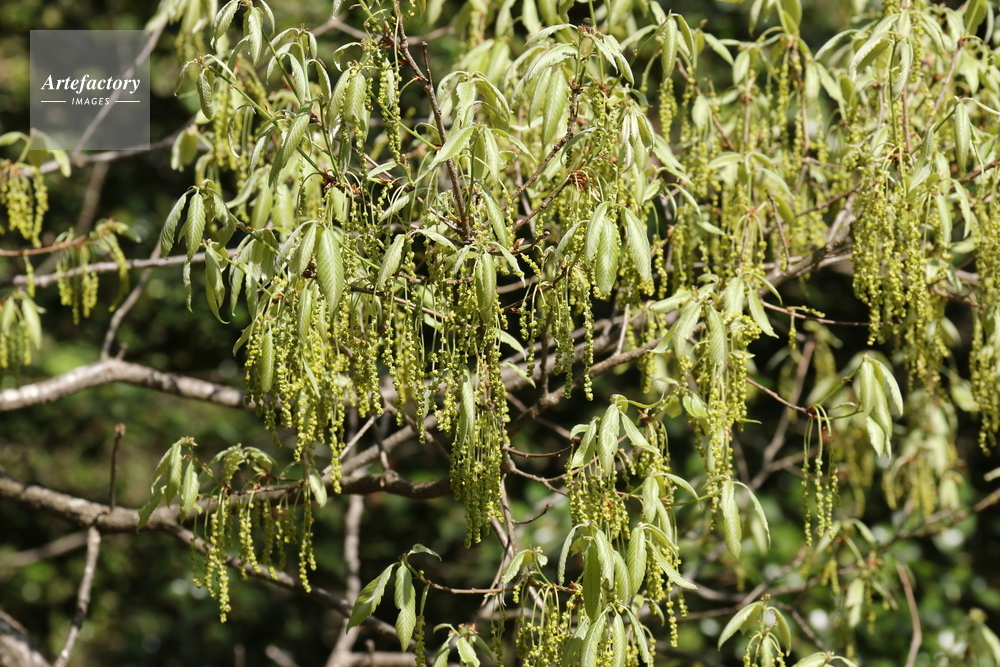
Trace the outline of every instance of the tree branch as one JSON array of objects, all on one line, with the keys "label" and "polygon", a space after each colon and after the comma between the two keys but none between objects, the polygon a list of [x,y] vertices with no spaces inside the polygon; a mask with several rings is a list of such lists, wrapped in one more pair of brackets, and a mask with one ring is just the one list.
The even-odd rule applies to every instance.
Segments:
[{"label": "tree branch", "polygon": [[244,394],[241,390],[186,376],[158,371],[144,366],[112,358],[81,366],[62,375],[18,388],[0,391],[0,413],[26,407],[48,403],[88,388],[114,382],[122,382],[187,398],[195,399],[235,408],[251,407],[244,404]]},{"label": "tree branch", "polygon": [[85,566],[78,593],[76,609],[72,623],[64,645],[53,667],[66,667],[77,639],[88,609],[101,539],[101,532],[96,528],[92,526],[88,529],[87,538],[87,550]]},{"label": "tree branch", "polygon": [[[12,477],[0,467],[0,500],[6,500],[27,510],[47,514],[79,527],[94,527],[103,534],[135,533],[139,524],[138,510],[119,508],[113,510],[108,506],[78,498],[39,486],[26,484]],[[313,584],[310,591],[306,591],[299,580],[284,572],[275,572],[273,579],[267,570],[253,567],[233,555],[226,558],[229,566],[257,579],[261,579],[314,600],[349,617],[353,608],[352,604]],[[152,514],[146,525],[138,531],[167,533],[202,553],[209,551],[210,544],[179,523],[174,508],[159,507]],[[399,642],[393,626],[370,616],[363,624],[388,640]]]},{"label": "tree branch", "polygon": [[49,667],[49,663],[33,645],[25,629],[12,617],[0,608],[0,665],[7,667]]},{"label": "tree branch", "polygon": [[922,633],[921,624],[912,586],[906,571],[902,564],[897,561],[896,568],[902,584],[910,613],[913,627],[913,636],[911,642],[905,667],[913,667],[915,663],[920,646],[922,642]]},{"label": "tree branch", "polygon": [[[183,254],[155,259],[126,260],[126,266],[131,269],[150,268],[157,268],[170,266],[183,265],[187,259]],[[120,267],[114,262],[100,262],[81,267],[75,268],[65,272],[62,276],[69,278],[80,276],[84,271],[100,274],[113,272],[117,273]],[[19,287],[27,287],[29,280],[25,274],[0,279],[0,287],[5,287],[11,285]],[[52,273],[34,275],[34,283],[36,288],[47,287],[57,282],[57,275]],[[192,259],[191,263],[200,263],[205,261],[204,253],[196,253]]]}]

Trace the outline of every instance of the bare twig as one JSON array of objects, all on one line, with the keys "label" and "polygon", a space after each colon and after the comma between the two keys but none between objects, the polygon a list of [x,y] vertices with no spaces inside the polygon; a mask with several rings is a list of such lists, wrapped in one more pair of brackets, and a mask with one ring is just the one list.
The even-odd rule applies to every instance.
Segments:
[{"label": "bare twig", "polygon": [[767,394],[782,404],[789,408],[811,416],[811,415],[808,409],[794,404],[782,398],[780,395],[758,383],[751,378],[747,377],[746,381],[753,386]]},{"label": "bare twig", "polygon": [[280,667],[298,667],[298,664],[289,656],[275,645],[271,644],[266,647],[265,652],[266,655],[269,659]]},{"label": "bare twig", "polygon": [[66,640],[53,667],[66,667],[68,661],[77,639],[88,609],[101,539],[101,532],[94,526],[90,526],[87,533],[87,551],[84,571],[78,591],[76,611]]},{"label": "bare twig", "polygon": [[75,228],[77,234],[85,235],[90,229],[95,218],[101,193],[109,167],[109,162],[96,162],[92,170],[90,181],[85,192]]},{"label": "bare twig", "polygon": [[[776,456],[784,444],[790,422],[790,410],[784,410],[772,440],[764,451],[761,468],[750,484],[752,489],[758,489],[775,469],[772,465]],[[809,340],[805,344],[797,367],[795,385],[790,400],[794,405],[799,401],[804,385],[805,378],[810,364],[815,345],[815,341]]]},{"label": "bare twig", "polygon": [[[110,359],[110,349],[119,328],[125,317],[138,300],[152,273],[152,268],[146,268],[139,280],[120,307],[116,311],[112,317],[102,346],[101,359]],[[160,254],[160,244],[157,243],[149,259],[157,259]]]},{"label": "bare twig", "polygon": [[[74,159],[78,158],[81,150],[92,134],[109,113],[115,100],[121,95],[121,89],[115,89],[110,96],[111,103],[103,106],[87,127],[77,143],[72,155]],[[149,40],[132,63],[124,73],[121,78],[127,79],[133,75],[137,67],[148,59],[153,49],[157,43],[166,25],[166,21],[159,24],[155,29]]]},{"label": "bare twig", "polygon": [[[180,255],[151,259],[129,260],[125,263],[129,269],[156,268],[181,265],[185,263],[187,256]],[[85,271],[98,274],[116,272],[120,269],[115,262],[99,262],[82,267],[78,267],[65,272],[62,276],[69,278],[80,276]],[[57,277],[55,273],[35,274],[34,281],[36,288],[47,287],[57,282]],[[0,287],[11,285],[22,287],[29,285],[27,275],[19,275],[7,278],[0,278]],[[204,253],[196,253],[190,262],[194,264],[204,262],[205,258]],[[16,251],[14,255],[21,255],[21,251]]]},{"label": "bare twig", "polygon": [[121,440],[126,431],[125,425],[120,423],[115,426],[115,436],[111,460],[111,468],[109,490],[109,505],[112,512],[116,507],[116,488],[117,466],[117,457]]},{"label": "bare twig", "polygon": [[901,562],[896,561],[896,568],[902,584],[910,613],[913,629],[913,634],[905,667],[914,667],[918,652],[922,642],[922,632],[920,618],[911,583],[907,573]]},{"label": "bare twig", "polygon": [[0,559],[0,576],[11,570],[43,560],[56,557],[74,550],[85,545],[87,541],[87,532],[76,532],[59,538],[42,546],[15,553]]},{"label": "bare twig", "polygon": [[[346,567],[346,590],[345,594],[348,600],[356,600],[361,591],[360,574],[359,541],[360,523],[363,511],[364,502],[362,496],[351,496],[345,520],[344,556]],[[346,659],[360,632],[360,626],[347,630],[345,624],[343,633],[339,637],[326,663],[326,667],[341,667],[346,663]]]},{"label": "bare twig", "polygon": [[[100,152],[76,156],[73,161],[75,165],[80,166],[91,163],[97,163],[108,162],[141,154],[154,150],[158,150],[171,147],[179,134],[189,126],[189,122],[165,138],[146,146]],[[42,164],[37,170],[42,174],[48,174],[59,170],[60,166],[54,159]]]}]

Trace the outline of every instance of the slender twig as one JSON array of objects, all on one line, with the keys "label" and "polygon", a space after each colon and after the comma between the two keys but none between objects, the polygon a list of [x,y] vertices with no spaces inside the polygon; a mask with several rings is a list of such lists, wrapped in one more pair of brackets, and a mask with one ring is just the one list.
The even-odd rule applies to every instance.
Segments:
[{"label": "slender twig", "polygon": [[797,411],[811,416],[810,411],[806,408],[796,405],[785,400],[780,395],[758,383],[751,378],[747,377],[746,380],[748,383],[769,395],[787,407]]},{"label": "slender twig", "polygon": [[795,606],[790,606],[789,611],[796,623],[807,637],[822,651],[826,650],[823,642],[816,634],[803,617]]},{"label": "slender twig", "polygon": [[[814,321],[818,323],[845,326],[870,327],[874,323],[866,322],[855,322],[835,320],[802,314],[792,307],[781,307],[762,301],[762,305],[766,308],[789,315],[798,319]],[[898,322],[877,322],[873,326],[891,326],[898,325]]]},{"label": "slender twig", "polygon": [[109,505],[113,513],[116,507],[116,488],[117,466],[117,457],[121,441],[126,431],[126,426],[122,423],[115,425],[115,436],[111,460],[111,466],[109,490]]},{"label": "slender twig", "polygon": [[266,647],[265,652],[266,655],[269,659],[280,667],[299,667],[295,661],[275,645],[271,644]]},{"label": "slender twig", "polygon": [[28,248],[17,250],[8,250],[0,249],[0,257],[8,257],[31,256],[53,253],[73,246],[81,246],[86,240],[87,236],[80,236],[59,243],[51,246],[35,248]]},{"label": "slender twig", "polygon": [[[763,461],[760,470],[750,483],[751,488],[755,490],[759,488],[768,477],[775,469],[772,465],[775,457],[784,445],[790,421],[791,412],[783,410],[778,426],[772,439],[762,456]],[[809,340],[805,344],[798,364],[795,383],[791,397],[791,403],[797,403],[801,395],[815,345],[815,341]]]},{"label": "slender twig", "polygon": [[810,213],[828,208],[838,201],[857,192],[860,186],[856,186],[848,190],[833,197],[810,208],[795,214],[795,217],[800,217]]},{"label": "slender twig", "polygon": [[520,525],[524,525],[529,524],[535,521],[545,515],[549,509],[551,509],[553,505],[547,502],[541,512],[537,514],[533,517],[525,520],[519,521],[513,521],[514,524]]},{"label": "slender twig", "polygon": [[991,162],[985,165],[977,166],[959,181],[960,183],[965,184],[974,179],[982,173],[1000,166],[1000,159]]},{"label": "slender twig", "polygon": [[945,78],[941,82],[941,89],[929,118],[933,120],[936,116],[943,102],[948,90],[949,84],[956,70],[958,58],[963,46],[963,42],[960,38],[952,55],[950,66]]},{"label": "slender twig", "polygon": [[905,667],[914,667],[918,652],[922,642],[922,631],[918,608],[916,603],[912,586],[906,570],[901,563],[897,561],[896,568],[902,584],[910,613],[913,629],[913,637],[912,637]]},{"label": "slender twig", "polygon": [[[110,95],[110,103],[103,106],[87,127],[77,143],[72,154],[74,160],[78,158],[82,149],[94,131],[107,116],[122,91],[116,88]],[[137,67],[148,59],[163,32],[167,22],[163,21],[155,29],[149,40],[124,73],[121,78],[127,79],[133,75]]]},{"label": "slender twig", "polygon": [[[356,600],[361,591],[359,547],[360,524],[364,506],[363,496],[351,496],[345,519],[344,557],[346,568],[346,590],[345,594],[348,600]],[[343,633],[339,637],[326,663],[326,667],[338,667],[344,663],[346,655],[350,653],[360,631],[359,625],[347,631],[345,624]]]},{"label": "slender twig", "polygon": [[[110,359],[110,351],[118,330],[125,317],[138,300],[152,273],[152,268],[146,268],[137,283],[123,303],[116,311],[112,317],[102,346],[101,359]],[[149,259],[157,259],[160,254],[160,244],[157,243]]]},{"label": "slender twig", "polygon": [[535,217],[539,213],[545,209],[562,191],[567,186],[573,181],[572,176],[568,177],[537,207],[525,217],[518,221],[513,228],[515,232]]},{"label": "slender twig", "polygon": [[97,162],[93,166],[89,183],[85,192],[75,228],[78,234],[85,235],[90,229],[95,218],[102,190],[109,167],[109,162]]},{"label": "slender twig", "polygon": [[66,667],[71,653],[74,647],[88,610],[101,539],[101,533],[94,525],[87,529],[87,550],[84,571],[78,591],[76,610],[68,635],[53,667]]},{"label": "slender twig", "polygon": [[0,562],[0,574],[21,567],[43,560],[56,557],[85,545],[87,541],[87,533],[83,531],[68,534],[42,546],[26,550],[5,556]]},{"label": "slender twig", "polygon": [[[185,255],[180,255],[150,259],[128,260],[125,264],[128,269],[158,268],[185,264],[187,260]],[[76,268],[66,271],[62,274],[64,278],[71,278],[80,276],[85,272],[97,274],[115,272],[119,271],[119,266],[114,262],[100,262]],[[47,273],[34,275],[34,283],[36,288],[44,288],[56,283],[58,278],[57,273]],[[28,278],[25,274],[6,278],[0,278],[0,287],[11,285],[23,287],[28,285]],[[196,253],[191,260],[192,265],[205,261],[205,253]],[[14,254],[21,255],[20,251]],[[35,254],[27,252],[23,254]]]},{"label": "slender twig", "polygon": [[[426,70],[426,74],[421,69],[414,59],[408,48],[408,39],[404,31],[402,21],[397,21],[397,27],[398,35],[395,39],[397,46],[401,46],[398,51],[403,57],[428,97],[442,146],[446,143],[447,137],[440,107],[438,103],[434,89],[432,75],[428,62],[427,45],[426,41],[421,42]],[[461,186],[454,160],[448,159],[446,163],[451,180],[452,190],[458,212],[459,220],[466,240],[470,240],[471,231]],[[398,16],[402,13],[396,0],[396,12]]]},{"label": "slender twig", "polygon": [[518,199],[524,191],[528,188],[538,179],[555,156],[573,137],[575,133],[577,112],[580,94],[583,87],[571,81],[572,94],[569,109],[569,117],[566,132],[563,136],[552,148],[539,165],[533,174],[523,183],[515,191],[504,204],[504,210],[509,203]]}]

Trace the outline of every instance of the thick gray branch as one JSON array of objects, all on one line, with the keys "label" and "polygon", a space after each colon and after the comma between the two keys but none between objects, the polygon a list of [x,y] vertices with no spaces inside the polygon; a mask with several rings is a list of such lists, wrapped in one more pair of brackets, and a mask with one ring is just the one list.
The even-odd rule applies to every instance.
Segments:
[{"label": "thick gray branch", "polygon": [[[138,511],[119,507],[113,510],[109,506],[84,500],[45,488],[21,482],[0,469],[0,500],[6,500],[25,509],[54,516],[78,527],[94,526],[103,534],[136,532],[139,521]],[[298,579],[283,572],[277,572],[273,579],[265,569],[256,570],[236,557],[229,556],[226,561],[232,568],[244,571],[250,576],[264,580],[317,601],[348,617],[353,609],[350,603],[326,590],[314,585],[307,592]],[[176,509],[161,507],[152,513],[148,523],[141,530],[145,532],[161,532],[173,535],[179,540],[203,553],[210,548],[210,544],[176,521]],[[394,627],[371,616],[363,624],[394,643],[398,641]]]},{"label": "thick gray branch", "polygon": [[37,650],[32,644],[25,629],[12,617],[0,609],[0,667],[49,667],[49,663]]},{"label": "thick gray branch", "polygon": [[188,398],[196,399],[231,407],[245,407],[243,392],[237,389],[190,377],[158,371],[144,366],[115,359],[107,359],[76,368],[62,375],[18,388],[0,391],[0,413],[30,406],[48,403],[90,387],[116,382],[122,382]]}]

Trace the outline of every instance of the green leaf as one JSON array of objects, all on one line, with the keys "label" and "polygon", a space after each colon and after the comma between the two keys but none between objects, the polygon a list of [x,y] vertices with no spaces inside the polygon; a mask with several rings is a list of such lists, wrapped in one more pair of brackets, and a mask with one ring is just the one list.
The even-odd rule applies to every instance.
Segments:
[{"label": "green leaf", "polygon": [[672,73],[675,66],[679,43],[678,29],[672,17],[669,17],[665,24],[663,40],[663,44],[661,52],[661,61],[664,79],[668,78]]},{"label": "green leaf", "polygon": [[160,238],[161,250],[162,256],[166,257],[170,252],[174,243],[176,227],[187,202],[188,194],[186,191],[176,202],[169,213],[164,223]]},{"label": "green leaf", "polygon": [[270,172],[268,182],[268,186],[273,189],[276,185],[281,172],[291,155],[295,153],[305,136],[310,120],[310,113],[306,111],[296,116],[283,138]]},{"label": "green leaf", "polygon": [[646,537],[645,532],[640,524],[631,533],[630,539],[627,552],[627,560],[626,562],[629,574],[631,587],[633,591],[639,591],[645,578],[646,566]]},{"label": "green leaf", "polygon": [[205,254],[206,297],[209,308],[213,315],[221,322],[225,323],[220,314],[220,308],[225,304],[225,284],[222,275],[220,266],[215,251],[209,248]]},{"label": "green leaf", "polygon": [[505,585],[515,578],[519,573],[526,556],[532,553],[530,550],[523,550],[517,553],[505,569],[501,577],[500,584]]},{"label": "green leaf", "polygon": [[884,390],[887,389],[885,393],[889,403],[889,407],[892,413],[896,416],[900,416],[903,414],[904,404],[898,384],[891,369],[880,361],[876,360],[872,360],[873,365],[877,376],[882,385]]},{"label": "green leaf", "polygon": [[412,581],[412,575],[408,567],[400,565],[396,571],[394,598],[395,605],[400,610],[396,622],[396,629],[402,652],[407,651],[416,622],[415,599],[415,591]]},{"label": "green leaf", "polygon": [[231,24],[236,12],[240,6],[240,0],[229,0],[216,15],[213,21],[212,29],[213,35],[213,45],[217,42],[222,35],[227,31]]},{"label": "green leaf", "polygon": [[738,560],[741,556],[742,524],[735,496],[735,484],[731,479],[724,483],[721,493],[720,503],[723,520],[723,529],[726,546],[732,556]]},{"label": "green leaf", "polygon": [[624,623],[620,614],[615,613],[612,622],[612,658],[611,667],[624,667],[627,654],[628,644]]},{"label": "green leaf", "polygon": [[391,577],[393,568],[397,567],[398,563],[394,563],[383,570],[379,577],[369,583],[361,592],[355,602],[352,613],[347,626],[348,630],[359,625],[372,614],[382,599],[385,588]]},{"label": "green leaf", "polygon": [[584,644],[581,662],[582,665],[598,665],[597,657],[600,645],[604,637],[606,625],[606,612],[602,612],[594,621],[589,628]]},{"label": "green leaf", "polygon": [[732,67],[735,63],[731,54],[724,44],[711,34],[706,32],[701,33],[709,47]]},{"label": "green leaf", "polygon": [[650,310],[656,313],[665,314],[673,311],[687,303],[692,298],[692,292],[687,289],[680,289],[672,296],[654,303],[649,306]]},{"label": "green leaf", "polygon": [[178,441],[169,450],[165,469],[166,481],[164,492],[164,504],[168,505],[181,489],[183,457],[182,454],[182,441]]},{"label": "green leaf", "polygon": [[153,492],[151,497],[144,506],[140,509],[137,526],[137,530],[141,529],[147,524],[150,517],[153,512],[158,505],[163,495],[163,491],[162,487],[157,487]]},{"label": "green leaf", "polygon": [[471,666],[474,667],[479,667],[480,662],[473,647],[465,637],[458,636],[456,643],[461,663],[465,667]]},{"label": "green leaf", "polygon": [[607,409],[601,421],[598,442],[598,453],[603,471],[607,474],[613,474],[615,470],[615,456],[618,450],[618,440],[620,429],[620,420],[621,414],[617,406],[613,402]]},{"label": "green leaf", "polygon": [[701,313],[701,304],[696,300],[691,300],[683,307],[677,320],[670,330],[671,344],[675,348],[681,343],[687,340],[692,335],[697,324]]},{"label": "green leaf", "polygon": [[426,170],[430,170],[442,163],[454,158],[466,149],[476,128],[474,125],[462,129],[455,133],[453,133],[437,152],[434,158],[428,166]]},{"label": "green leaf", "polygon": [[876,455],[880,457],[888,454],[888,444],[886,434],[883,428],[869,415],[866,419],[866,428],[872,445]]},{"label": "green leaf", "polygon": [[197,88],[200,106],[202,113],[207,119],[211,120],[214,115],[214,92],[212,83],[209,80],[208,69],[202,69],[198,76]]},{"label": "green leaf", "polygon": [[828,664],[830,656],[828,653],[822,652],[817,652],[795,663],[792,667],[823,667]]},{"label": "green leaf", "polygon": [[192,510],[200,511],[196,504],[198,497],[199,481],[194,461],[190,461],[186,468],[181,486],[180,495],[180,518],[185,521]]},{"label": "green leaf", "polygon": [[645,226],[631,209],[623,207],[626,225],[628,249],[631,259],[637,270],[641,280],[645,283],[652,280],[651,267],[651,252]]},{"label": "green leaf", "polygon": [[889,46],[890,41],[880,35],[869,38],[855,54],[849,65],[849,75],[852,80],[856,79],[858,70],[863,69],[868,65],[876,58]]},{"label": "green leaf", "polygon": [[[21,302],[21,313],[27,333],[28,339],[33,347],[37,350],[41,350],[42,340],[42,329],[37,307],[34,301],[27,296],[23,296]],[[13,302],[12,298],[7,301]]]},{"label": "green leaf", "polygon": [[244,20],[244,34],[248,41],[248,54],[253,64],[258,63],[263,53],[264,47],[264,40],[261,9],[256,8],[251,8],[245,13]]},{"label": "green leaf", "polygon": [[785,652],[786,654],[791,652],[791,632],[787,621],[782,613],[776,609],[769,610],[774,614],[776,625],[776,634],[781,643],[785,648]]},{"label": "green leaf", "polygon": [[955,105],[953,117],[955,138],[956,154],[956,159],[960,172],[964,172],[968,161],[971,147],[971,141],[972,127],[967,106],[962,101],[957,101]]},{"label": "green leaf", "polygon": [[274,364],[273,337],[271,329],[269,327],[261,337],[260,342],[260,353],[256,360],[255,367],[258,387],[261,393],[266,393],[270,391],[273,382]]},{"label": "green leaf", "polygon": [[376,289],[381,289],[388,279],[396,273],[400,266],[405,242],[406,238],[406,234],[400,234],[395,237],[384,257],[375,285]]},{"label": "green leaf", "polygon": [[767,540],[768,548],[770,545],[770,535],[768,522],[762,506],[757,498],[751,489],[745,485],[741,484],[747,491],[754,507],[755,512],[764,530]]},{"label": "green leaf", "polygon": [[317,506],[321,507],[325,506],[328,500],[327,490],[320,474],[317,470],[313,469],[309,472],[308,478],[310,490]]},{"label": "green leaf", "polygon": [[602,571],[599,554],[596,545],[592,544],[584,553],[583,592],[584,607],[588,618],[596,619],[602,600]]},{"label": "green leaf", "polygon": [[497,299],[496,284],[496,270],[492,256],[488,252],[480,256],[475,269],[475,286],[480,315],[484,324],[493,324],[496,320]]},{"label": "green leaf", "polygon": [[672,583],[678,586],[692,590],[697,589],[697,586],[683,578],[675,568],[667,561],[666,557],[659,548],[654,548],[652,552],[659,565],[663,572]]},{"label": "green leaf", "polygon": [[345,279],[343,261],[339,240],[333,229],[327,228],[322,228],[317,239],[315,261],[316,276],[321,290],[331,312],[336,311],[345,286]]},{"label": "green leaf", "polygon": [[742,631],[748,624],[753,622],[758,614],[762,611],[763,606],[759,601],[740,609],[730,620],[721,632],[718,643],[718,647],[721,651],[721,646],[738,630]]},{"label": "green leaf", "polygon": [[721,316],[715,308],[709,307],[707,311],[709,354],[709,358],[714,368],[714,373],[717,377],[722,374],[726,366],[727,356],[726,333],[726,329]]},{"label": "green leaf", "polygon": [[964,17],[965,35],[975,36],[979,26],[986,17],[987,12],[991,10],[986,0],[969,0],[966,5],[964,13]]}]

